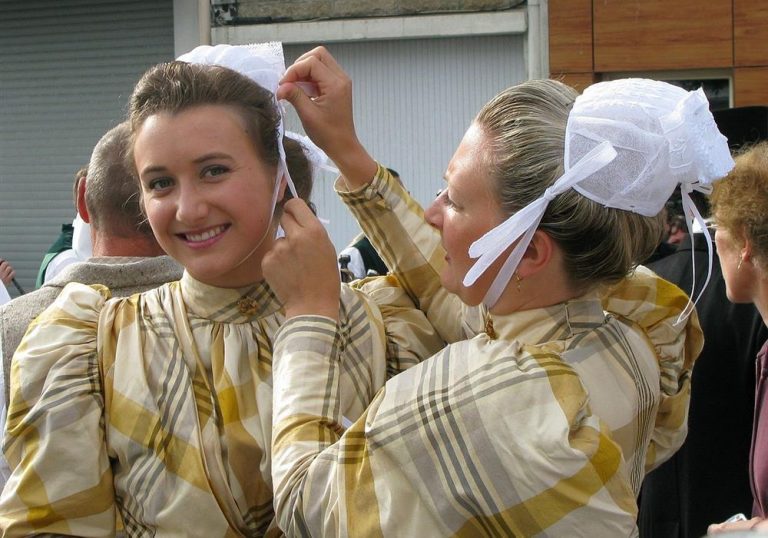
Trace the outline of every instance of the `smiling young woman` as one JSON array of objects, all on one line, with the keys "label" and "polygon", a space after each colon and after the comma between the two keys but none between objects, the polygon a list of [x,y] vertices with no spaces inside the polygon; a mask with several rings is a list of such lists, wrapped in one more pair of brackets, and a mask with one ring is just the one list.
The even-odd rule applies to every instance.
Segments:
[{"label": "smiling young woman", "polygon": [[148,117],[135,133],[134,156],[141,184],[144,208],[158,241],[166,252],[184,265],[189,274],[199,280],[219,287],[240,287],[261,280],[261,260],[273,243],[276,223],[272,220],[274,189],[278,198],[283,198],[285,183],[276,185],[277,166],[265,163],[248,132],[244,119],[232,105],[199,105],[172,113],[163,112]]},{"label": "smiling young woman", "polygon": [[[221,536],[279,535],[273,515],[271,472],[272,402],[272,344],[287,314],[261,274],[262,257],[273,244],[289,173],[298,196],[308,200],[311,189],[311,169],[301,145],[281,136],[280,115],[272,93],[244,75],[222,66],[178,61],[156,66],[145,73],[132,94],[130,112],[133,140],[131,156],[141,184],[143,208],[160,245],[186,268],[181,280],[129,298],[113,300],[104,286],[69,285],[27,333],[14,358],[5,453],[14,470],[0,501],[0,526],[5,537],[42,533],[113,537],[117,520],[121,520],[128,535]],[[366,293],[340,285],[337,272],[327,282],[340,301],[334,313],[345,332],[337,410],[349,420],[356,419],[385,380],[443,346],[424,316],[403,293],[382,283],[368,285]],[[216,60],[246,69],[264,59],[249,48],[225,47],[215,49]],[[368,296],[380,296],[375,305]]]}]

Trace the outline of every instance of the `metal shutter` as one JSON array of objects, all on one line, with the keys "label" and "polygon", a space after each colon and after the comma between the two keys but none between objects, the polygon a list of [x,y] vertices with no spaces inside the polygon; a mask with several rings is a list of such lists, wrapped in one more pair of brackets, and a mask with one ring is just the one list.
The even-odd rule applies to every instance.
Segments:
[{"label": "metal shutter", "polygon": [[8,259],[17,270],[17,279],[25,289],[31,290],[43,254],[57,237],[62,223],[70,222],[75,214],[72,198],[73,173],[88,161],[92,148],[103,133],[123,118],[127,101],[133,86],[145,69],[154,64],[174,58],[173,0],[30,0],[6,5],[0,21],[0,257]]},{"label": "metal shutter", "polygon": [[[326,46],[350,75],[354,84],[354,114],[359,137],[374,158],[399,172],[406,187],[422,205],[431,203],[437,190],[442,188],[444,171],[466,129],[483,104],[502,89],[527,79],[524,51],[525,35],[500,35],[494,36],[331,43]],[[327,228],[336,247],[339,251],[358,233],[360,229],[332,191],[333,175],[325,173],[315,186],[313,198],[320,216],[331,221]],[[308,45],[290,45],[285,47],[286,64],[290,65],[293,60],[312,46]],[[286,122],[289,129],[303,132],[292,108]]]}]

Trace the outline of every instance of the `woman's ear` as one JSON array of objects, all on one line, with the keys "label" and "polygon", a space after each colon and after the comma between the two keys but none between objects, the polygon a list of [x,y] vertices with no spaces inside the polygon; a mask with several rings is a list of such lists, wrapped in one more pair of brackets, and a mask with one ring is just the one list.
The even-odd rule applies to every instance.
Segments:
[{"label": "woman's ear", "polygon": [[752,242],[749,237],[748,238],[745,233],[743,240],[744,244],[741,249],[740,256],[742,261],[749,262],[751,261],[753,254],[753,246]]},{"label": "woman's ear", "polygon": [[555,241],[545,232],[539,229],[535,231],[531,241],[518,266],[517,272],[521,278],[525,278],[534,275],[548,266],[553,256],[556,246]]}]

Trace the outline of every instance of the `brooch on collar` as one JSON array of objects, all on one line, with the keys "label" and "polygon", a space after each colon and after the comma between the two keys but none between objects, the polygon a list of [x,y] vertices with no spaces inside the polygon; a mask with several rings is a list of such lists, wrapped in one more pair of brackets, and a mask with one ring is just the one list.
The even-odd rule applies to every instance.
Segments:
[{"label": "brooch on collar", "polygon": [[494,328],[492,319],[489,315],[485,321],[485,332],[491,340],[492,339],[497,339],[497,335]]},{"label": "brooch on collar", "polygon": [[246,296],[238,300],[237,303],[238,308],[241,314],[249,316],[254,315],[258,311],[260,306],[257,300],[252,297]]}]

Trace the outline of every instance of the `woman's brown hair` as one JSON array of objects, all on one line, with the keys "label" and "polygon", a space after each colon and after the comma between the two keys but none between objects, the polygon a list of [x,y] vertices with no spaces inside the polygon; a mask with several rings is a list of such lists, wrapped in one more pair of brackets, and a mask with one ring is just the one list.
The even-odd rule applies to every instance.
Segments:
[{"label": "woman's brown hair", "polygon": [[[220,105],[231,106],[240,111],[248,127],[248,132],[260,156],[270,165],[276,168],[279,161],[278,138],[278,123],[280,118],[273,94],[242,74],[224,67],[174,61],[153,66],[141,77],[132,94],[129,105],[129,119],[133,138],[148,117],[161,112],[176,113],[195,106],[208,105]],[[284,136],[283,141],[288,169],[299,196],[309,203],[312,189],[312,178],[311,167],[300,142]],[[132,148],[128,159],[133,162]]]}]

